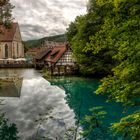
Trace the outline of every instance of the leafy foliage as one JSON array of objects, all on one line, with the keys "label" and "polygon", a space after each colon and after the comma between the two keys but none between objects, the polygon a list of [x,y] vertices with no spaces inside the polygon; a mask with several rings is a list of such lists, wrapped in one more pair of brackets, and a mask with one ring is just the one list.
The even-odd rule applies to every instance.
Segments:
[{"label": "leafy foliage", "polygon": [[85,116],[83,123],[84,125],[85,123],[85,129],[83,133],[83,136],[89,138],[91,137],[89,136],[93,133],[94,133],[94,137],[95,136],[94,139],[95,139],[96,136],[98,138],[102,138],[103,140],[104,136],[105,132],[106,134],[104,127],[102,125],[102,121],[105,117],[106,113],[107,112],[103,111],[103,107],[94,107],[91,109],[89,110],[93,113],[91,115],[87,116]]},{"label": "leafy foliage", "polygon": [[0,24],[4,24],[5,26],[9,27],[12,20],[13,20],[12,15],[12,10],[14,7],[10,2],[10,0],[0,0]]},{"label": "leafy foliage", "polygon": [[102,80],[102,84],[97,91],[97,93],[106,92],[111,93],[110,95],[110,99],[112,99],[118,102],[122,102],[126,107],[132,106],[138,106],[138,111],[126,117],[122,118],[120,122],[112,125],[112,126],[116,131],[116,133],[123,133],[124,138],[125,136],[129,137],[134,140],[137,140],[140,136],[139,134],[140,130],[140,123],[139,116],[140,112],[139,108],[140,104],[140,80],[139,82],[140,76],[140,23],[139,21],[140,17],[140,9],[139,4],[140,6],[140,1],[138,0],[129,0],[121,1],[119,0],[114,2],[114,10],[116,15],[115,16],[113,20],[114,28],[115,30],[113,39],[118,40],[112,44],[118,48],[118,52],[114,55],[114,59],[118,59],[119,63],[113,70],[114,75],[109,77]]},{"label": "leafy foliage", "polygon": [[119,123],[116,123],[111,126],[112,127],[110,128],[115,130],[115,134],[114,132],[115,135],[119,133],[123,135],[122,137],[126,138],[130,138],[131,136],[131,140],[138,140],[140,137],[140,112],[137,112],[133,113],[134,114],[128,116],[121,119]]},{"label": "leafy foliage", "polygon": [[[114,59],[118,59],[120,63],[113,69],[114,76],[111,76],[103,80],[103,84],[100,87],[97,92],[107,92],[112,93],[111,96],[114,99],[119,102],[124,102],[124,104],[131,104],[135,105],[139,104],[139,101],[138,101],[140,89],[139,90],[140,84],[139,80],[140,76],[140,72],[139,70],[140,66],[139,62],[140,58],[139,52],[140,54],[140,42],[139,44],[140,36],[140,25],[139,21],[140,15],[138,14],[134,14],[132,11],[136,11],[134,12],[137,13],[140,9],[140,8],[136,10],[135,8],[139,3],[135,0],[135,1],[129,3],[127,1],[125,2],[117,3],[120,4],[120,11],[125,11],[124,10],[126,4],[130,4],[129,8],[125,12],[129,13],[125,19],[124,15],[120,14],[119,19],[116,15],[115,20],[119,22],[114,22],[114,28],[117,28],[114,34],[116,35],[117,33],[117,37],[113,36],[115,37],[112,39],[116,39],[118,40],[112,44],[118,48],[118,52],[114,55]],[[117,10],[118,10],[118,6],[117,9],[115,8],[113,9]],[[119,12],[115,13],[118,14],[118,13]]]},{"label": "leafy foliage", "polygon": [[9,123],[7,119],[4,118],[4,115],[0,115],[0,139],[3,140],[18,140],[18,138],[17,133],[18,133],[16,125],[13,123]]},{"label": "leafy foliage", "polygon": [[[105,13],[107,13],[112,7],[112,5],[104,6],[101,7],[93,0],[89,2],[91,7],[89,7],[88,14],[84,16],[77,17],[75,21],[76,22],[71,23],[68,29],[67,30],[67,37],[72,47],[74,54],[75,57],[80,66],[80,69],[82,73],[87,74],[106,74],[111,73],[111,71],[112,67],[117,63],[112,59],[112,55],[116,52],[114,52],[114,49],[109,50],[109,48],[100,48],[102,44],[106,45],[107,47],[107,43],[105,43],[105,39],[103,42],[100,42],[102,37],[106,36],[104,35],[109,33],[105,30],[101,31],[104,23],[105,17],[106,16]],[[95,53],[94,49],[99,50]]]},{"label": "leafy foliage", "polygon": [[[67,34],[75,56],[84,72],[93,74],[96,73],[105,73],[109,75],[102,80],[102,84],[95,93],[109,93],[109,100],[113,100],[117,102],[121,102],[126,108],[131,107],[138,106],[137,111],[126,117],[122,118],[120,122],[112,125],[112,126],[116,131],[116,133],[122,133],[131,139],[136,140],[139,138],[139,130],[140,132],[139,123],[139,117],[137,117],[140,112],[139,108],[140,104],[140,42],[140,21],[139,23],[140,15],[140,0],[90,0],[88,7],[88,13],[80,18],[74,22],[75,26],[70,26]],[[72,29],[73,31],[76,26],[76,32],[74,32],[74,35],[69,33]],[[130,123],[132,125],[127,125]]]}]

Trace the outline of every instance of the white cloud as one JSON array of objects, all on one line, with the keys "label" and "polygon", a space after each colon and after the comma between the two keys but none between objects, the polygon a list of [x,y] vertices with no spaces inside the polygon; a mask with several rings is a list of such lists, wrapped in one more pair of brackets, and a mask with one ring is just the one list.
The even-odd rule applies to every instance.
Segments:
[{"label": "white cloud", "polygon": [[16,6],[15,7],[13,11],[13,15],[16,21],[18,21],[20,28],[22,34],[23,40],[34,39],[43,37],[53,35],[61,34],[65,32],[67,27],[70,22],[74,20],[77,15],[82,15],[86,13],[86,4],[87,0],[35,0],[37,1],[31,0],[11,0],[11,3]]}]

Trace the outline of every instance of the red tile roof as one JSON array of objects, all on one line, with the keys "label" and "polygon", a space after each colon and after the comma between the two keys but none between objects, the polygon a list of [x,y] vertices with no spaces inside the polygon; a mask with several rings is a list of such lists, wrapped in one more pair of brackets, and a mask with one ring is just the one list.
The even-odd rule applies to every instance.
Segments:
[{"label": "red tile roof", "polygon": [[18,24],[19,23],[12,23],[12,24],[11,28],[6,28],[5,26],[1,25],[0,26],[0,41],[2,42],[6,42],[6,41],[10,42],[13,41],[14,35],[16,31]]},{"label": "red tile roof", "polygon": [[63,55],[66,51],[67,50],[67,46],[66,45],[62,45],[60,46],[61,45],[54,47],[50,53],[46,56],[45,61],[53,63],[56,63]]}]

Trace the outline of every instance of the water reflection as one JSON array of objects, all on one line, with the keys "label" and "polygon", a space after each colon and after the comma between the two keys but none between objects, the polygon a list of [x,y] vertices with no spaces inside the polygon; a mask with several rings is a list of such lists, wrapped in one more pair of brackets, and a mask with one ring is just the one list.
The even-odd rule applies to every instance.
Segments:
[{"label": "water reflection", "polygon": [[65,91],[60,88],[56,86],[51,86],[49,82],[42,78],[39,73],[32,69],[9,69],[3,70],[5,69],[1,70],[0,71],[0,76],[5,77],[10,77],[14,75],[17,75],[24,78],[23,80],[20,98],[14,98],[4,97],[3,100],[4,98],[2,109],[6,116],[9,120],[17,125],[19,131],[19,135],[21,140],[32,140],[36,137],[46,137],[52,139],[52,140],[58,138],[60,139],[60,136],[63,140],[63,137],[68,129],[75,126],[75,118],[74,120],[75,115],[72,109],[70,109],[66,102],[65,98],[66,96]]},{"label": "water reflection", "polygon": [[[61,87],[63,89],[65,89],[66,93],[67,94],[66,99],[69,105],[74,111],[77,117],[76,116],[77,120],[78,123],[84,119],[85,115],[89,115],[92,113],[88,110],[94,107],[103,106],[103,110],[107,112],[107,114],[103,121],[102,127],[106,129],[107,130],[109,130],[108,126],[112,123],[119,121],[119,119],[126,114],[121,113],[123,112],[123,107],[119,104],[111,102],[110,103],[106,102],[107,98],[107,96],[105,95],[99,95],[95,94],[96,89],[97,89],[100,84],[99,80],[86,78],[76,77],[57,77],[49,79],[52,84],[53,85],[57,85]],[[105,134],[103,134],[103,138],[99,131],[98,130],[98,136],[95,136],[95,133],[92,133],[88,136],[89,140],[120,140],[120,138],[111,136],[111,134],[110,132]],[[80,124],[83,128],[84,131],[84,127],[82,123]]]},{"label": "water reflection", "polygon": [[20,97],[20,92],[16,87],[14,83],[15,82],[6,82],[8,81],[2,82],[4,81],[0,80],[0,97]]}]

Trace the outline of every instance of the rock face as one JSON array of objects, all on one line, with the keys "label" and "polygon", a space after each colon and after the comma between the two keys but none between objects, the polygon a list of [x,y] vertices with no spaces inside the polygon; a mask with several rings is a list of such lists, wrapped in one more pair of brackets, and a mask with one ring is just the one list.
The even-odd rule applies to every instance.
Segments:
[{"label": "rock face", "polygon": [[10,78],[4,78],[0,79],[0,97],[20,97],[20,95],[22,84],[23,78],[12,77]]}]

